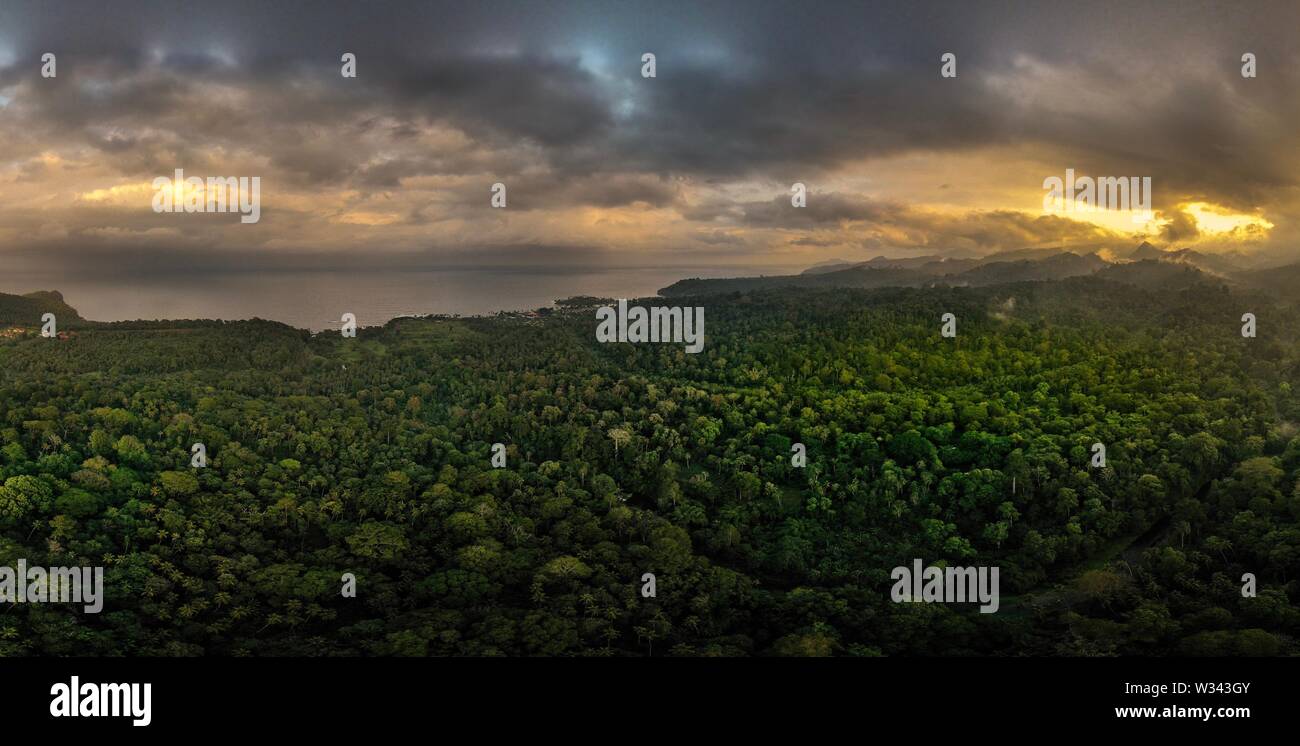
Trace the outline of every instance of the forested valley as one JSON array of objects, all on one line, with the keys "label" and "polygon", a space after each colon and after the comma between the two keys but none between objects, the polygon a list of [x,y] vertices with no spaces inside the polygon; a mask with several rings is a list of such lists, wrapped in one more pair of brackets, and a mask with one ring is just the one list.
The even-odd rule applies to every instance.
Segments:
[{"label": "forested valley", "polygon": [[[671,344],[598,344],[593,336],[595,299],[572,299],[540,313],[477,318],[403,318],[347,338],[264,321],[70,322],[61,338],[46,339],[23,317],[0,340],[0,565],[105,566],[103,613],[64,604],[17,604],[0,609],[0,655],[317,656],[1295,655],[1300,587],[1300,314],[1282,301],[1211,282],[1141,287],[1094,276],[973,288],[769,289],[673,299],[707,308],[706,345],[698,355]],[[913,561],[1001,567],[1002,604],[994,615],[964,605],[891,602],[890,570]],[[193,443],[205,444],[208,467],[190,468]],[[958,319],[955,339],[939,334],[945,312]],[[344,572],[357,576],[355,599],[340,594]],[[1241,316],[1258,318],[1258,337],[1243,338]],[[643,573],[657,576],[656,597],[640,594]],[[1089,465],[1095,442],[1106,446],[1106,467]],[[807,467],[791,465],[794,443],[807,446]],[[506,445],[506,467],[492,467],[491,446]],[[1253,598],[1241,593],[1246,572],[1258,578]]]}]

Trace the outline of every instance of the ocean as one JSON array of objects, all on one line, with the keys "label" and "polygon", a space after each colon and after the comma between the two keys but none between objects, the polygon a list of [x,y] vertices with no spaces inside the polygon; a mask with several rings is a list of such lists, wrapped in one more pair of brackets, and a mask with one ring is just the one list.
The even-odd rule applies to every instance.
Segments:
[{"label": "ocean", "polygon": [[[0,292],[20,294],[37,290],[57,290],[84,318],[100,321],[151,319],[268,319],[315,331],[338,328],[342,313],[354,313],[360,326],[380,325],[397,316],[427,314],[489,315],[501,311],[530,310],[551,305],[556,300],[581,295],[618,298],[650,297],[677,280],[692,277],[732,277],[758,273],[736,268],[662,268],[574,270],[445,269],[410,271],[359,271],[327,270],[206,273],[161,277],[62,277],[50,274],[0,275]],[[786,270],[764,268],[764,274],[780,274]]]}]

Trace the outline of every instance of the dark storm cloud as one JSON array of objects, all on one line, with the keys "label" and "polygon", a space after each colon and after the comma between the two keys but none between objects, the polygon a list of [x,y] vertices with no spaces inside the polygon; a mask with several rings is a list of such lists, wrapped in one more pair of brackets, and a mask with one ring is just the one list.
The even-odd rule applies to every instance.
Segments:
[{"label": "dark storm cloud", "polygon": [[[938,4],[918,9],[894,5],[719,3],[705,9],[706,28],[667,31],[692,11],[684,4],[403,3],[127,3],[89,4],[20,3],[6,13],[10,26],[29,30],[13,43],[31,60],[48,48],[64,52],[59,83],[40,87],[31,123],[71,129],[98,122],[140,123],[184,109],[195,136],[233,139],[256,136],[257,124],[269,120],[333,126],[365,110],[401,114],[403,118],[446,120],[475,137],[536,144],[561,171],[630,169],[722,174],[832,166],[845,160],[913,149],[949,149],[1029,139],[1050,140],[1137,168],[1166,164],[1170,179],[1196,173],[1172,160],[1196,152],[1222,154],[1218,177],[1241,183],[1254,176],[1264,188],[1290,179],[1251,142],[1260,125],[1285,121],[1297,106],[1294,96],[1279,98],[1277,113],[1240,111],[1288,88],[1282,59],[1267,60],[1259,98],[1241,98],[1225,83],[1236,70],[1237,49],[1198,46],[1198,56],[1221,55],[1221,76],[1205,78],[1163,27],[1147,27],[1144,48],[1116,55],[1114,35],[1131,35],[1130,22],[1102,34],[1096,16],[1067,4],[1041,4],[1001,18],[993,4]],[[1110,52],[1076,63],[1091,85],[1121,91],[1135,83],[1129,112],[1057,110],[989,85],[987,74],[1008,71],[1010,49],[1033,49],[1049,40],[1059,43],[1047,60],[1082,47]],[[348,171],[338,165],[306,166],[322,153],[271,142],[272,155],[298,170],[336,177]],[[235,109],[195,99],[204,82],[247,88],[251,99]],[[1244,15],[1215,8],[1197,23],[1196,5],[1186,4],[1179,25],[1203,32],[1207,22]],[[338,51],[358,52],[360,75],[354,85],[338,79]],[[960,53],[958,80],[939,79],[937,55],[946,49]],[[658,79],[639,78],[639,54],[652,47],[661,57]],[[1111,9],[1136,19],[1165,20],[1164,4]],[[1295,20],[1296,9],[1270,5],[1249,13]],[[15,61],[0,79],[7,83],[36,71]],[[1024,29],[1014,45],[993,46],[1011,28]],[[701,36],[712,41],[699,54],[681,40]],[[1261,50],[1269,45],[1268,33],[1249,39]]]},{"label": "dark storm cloud", "polygon": [[527,139],[546,147],[568,147],[606,135],[613,119],[595,77],[577,68],[577,60],[517,56],[508,58],[486,57],[443,58],[414,62],[395,72],[393,79],[379,83],[396,105],[399,101],[414,112],[431,117],[445,116],[467,131],[488,130],[505,137]]},{"label": "dark storm cloud", "polygon": [[906,209],[904,206],[878,202],[853,195],[811,193],[808,197],[807,206],[799,208],[794,207],[789,196],[782,195],[767,202],[751,203],[743,206],[743,221],[746,225],[761,227],[803,228],[823,227],[858,221],[880,222],[889,220]]},{"label": "dark storm cloud", "polygon": [[1161,234],[1163,238],[1170,242],[1186,241],[1197,236],[1199,231],[1194,217],[1183,211],[1177,211],[1167,216],[1170,220],[1162,229]]},{"label": "dark storm cloud", "polygon": [[[1051,217],[986,210],[961,219],[851,194],[826,194],[797,214],[773,204],[684,199],[682,184],[815,181],[866,161],[904,154],[953,154],[1015,146],[1032,149],[1043,171],[1023,176],[1029,188],[1069,167],[1090,174],[1153,176],[1155,207],[1175,221],[1164,230],[1169,241],[1196,235],[1178,204],[1202,199],[1247,212],[1269,208],[1288,214],[1296,199],[1300,63],[1290,37],[1300,18],[1300,3],[1034,3],[522,2],[127,2],[7,2],[0,10],[0,121],[8,133],[1,157],[27,182],[51,173],[40,154],[65,150],[64,173],[91,159],[124,176],[147,179],[182,165],[191,173],[261,173],[285,187],[351,189],[363,196],[398,191],[416,182],[469,184],[441,204],[465,219],[495,221],[482,194],[494,180],[509,183],[512,209],[536,211],[578,206],[675,208],[683,220],[701,223],[700,243],[743,243],[725,227],[810,231],[853,222],[868,232],[864,240],[1001,247],[1096,231]],[[86,211],[78,219],[141,233],[160,227],[151,215],[128,219]],[[399,225],[446,222],[447,212],[423,206],[397,209]],[[218,246],[221,237],[193,221],[185,224],[186,241]],[[59,53],[59,78],[40,80],[38,58],[45,50]],[[1238,73],[1243,50],[1259,55],[1261,77],[1245,82]],[[358,54],[358,79],[345,81],[337,74],[343,50]],[[958,54],[958,79],[939,78],[939,54]],[[640,54],[658,54],[658,78],[640,78]],[[980,172],[943,175],[952,185],[982,184]],[[308,227],[301,214],[280,225]]]}]

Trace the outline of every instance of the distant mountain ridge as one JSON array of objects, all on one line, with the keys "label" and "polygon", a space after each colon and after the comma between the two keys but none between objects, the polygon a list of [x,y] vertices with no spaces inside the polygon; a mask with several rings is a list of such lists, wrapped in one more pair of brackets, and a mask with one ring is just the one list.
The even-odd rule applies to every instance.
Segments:
[{"label": "distant mountain ridge", "polygon": [[879,256],[863,262],[849,263],[840,261],[814,266],[797,275],[681,280],[659,291],[665,297],[749,291],[781,287],[840,287],[866,289],[882,287],[920,287],[929,285],[980,286],[1029,281],[1049,281],[1089,275],[1149,288],[1168,285],[1184,287],[1200,283],[1228,283],[1283,293],[1284,288],[1297,286],[1290,280],[1300,280],[1300,264],[1267,270],[1250,269],[1250,258],[1240,254],[1212,255],[1190,249],[1161,249],[1145,241],[1128,252],[1112,252],[1110,262],[1097,251],[1081,253],[1057,247],[1021,249],[997,252],[978,259],[946,258],[936,255],[900,258]]},{"label": "distant mountain ridge", "polygon": [[1134,261],[1153,260],[1191,265],[1203,270],[1225,276],[1243,272],[1252,269],[1249,258],[1239,253],[1225,254],[1208,254],[1191,249],[1160,249],[1144,241],[1125,258]]}]

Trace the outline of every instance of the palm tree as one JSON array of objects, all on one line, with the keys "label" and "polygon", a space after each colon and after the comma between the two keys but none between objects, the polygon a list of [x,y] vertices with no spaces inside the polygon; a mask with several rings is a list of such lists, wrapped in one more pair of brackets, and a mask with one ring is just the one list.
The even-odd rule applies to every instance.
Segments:
[{"label": "palm tree", "polygon": [[620,446],[625,445],[631,440],[631,434],[626,429],[618,428],[613,428],[608,431],[607,435],[613,440],[617,457]]},{"label": "palm tree", "polygon": [[1190,523],[1185,520],[1180,520],[1175,525],[1175,530],[1179,537],[1180,541],[1180,549],[1183,548],[1186,535],[1190,533],[1192,528]]},{"label": "palm tree", "polygon": [[1210,536],[1205,541],[1205,545],[1207,549],[1218,552],[1225,563],[1227,563],[1226,552],[1232,550],[1232,544],[1230,541],[1217,536]]}]

